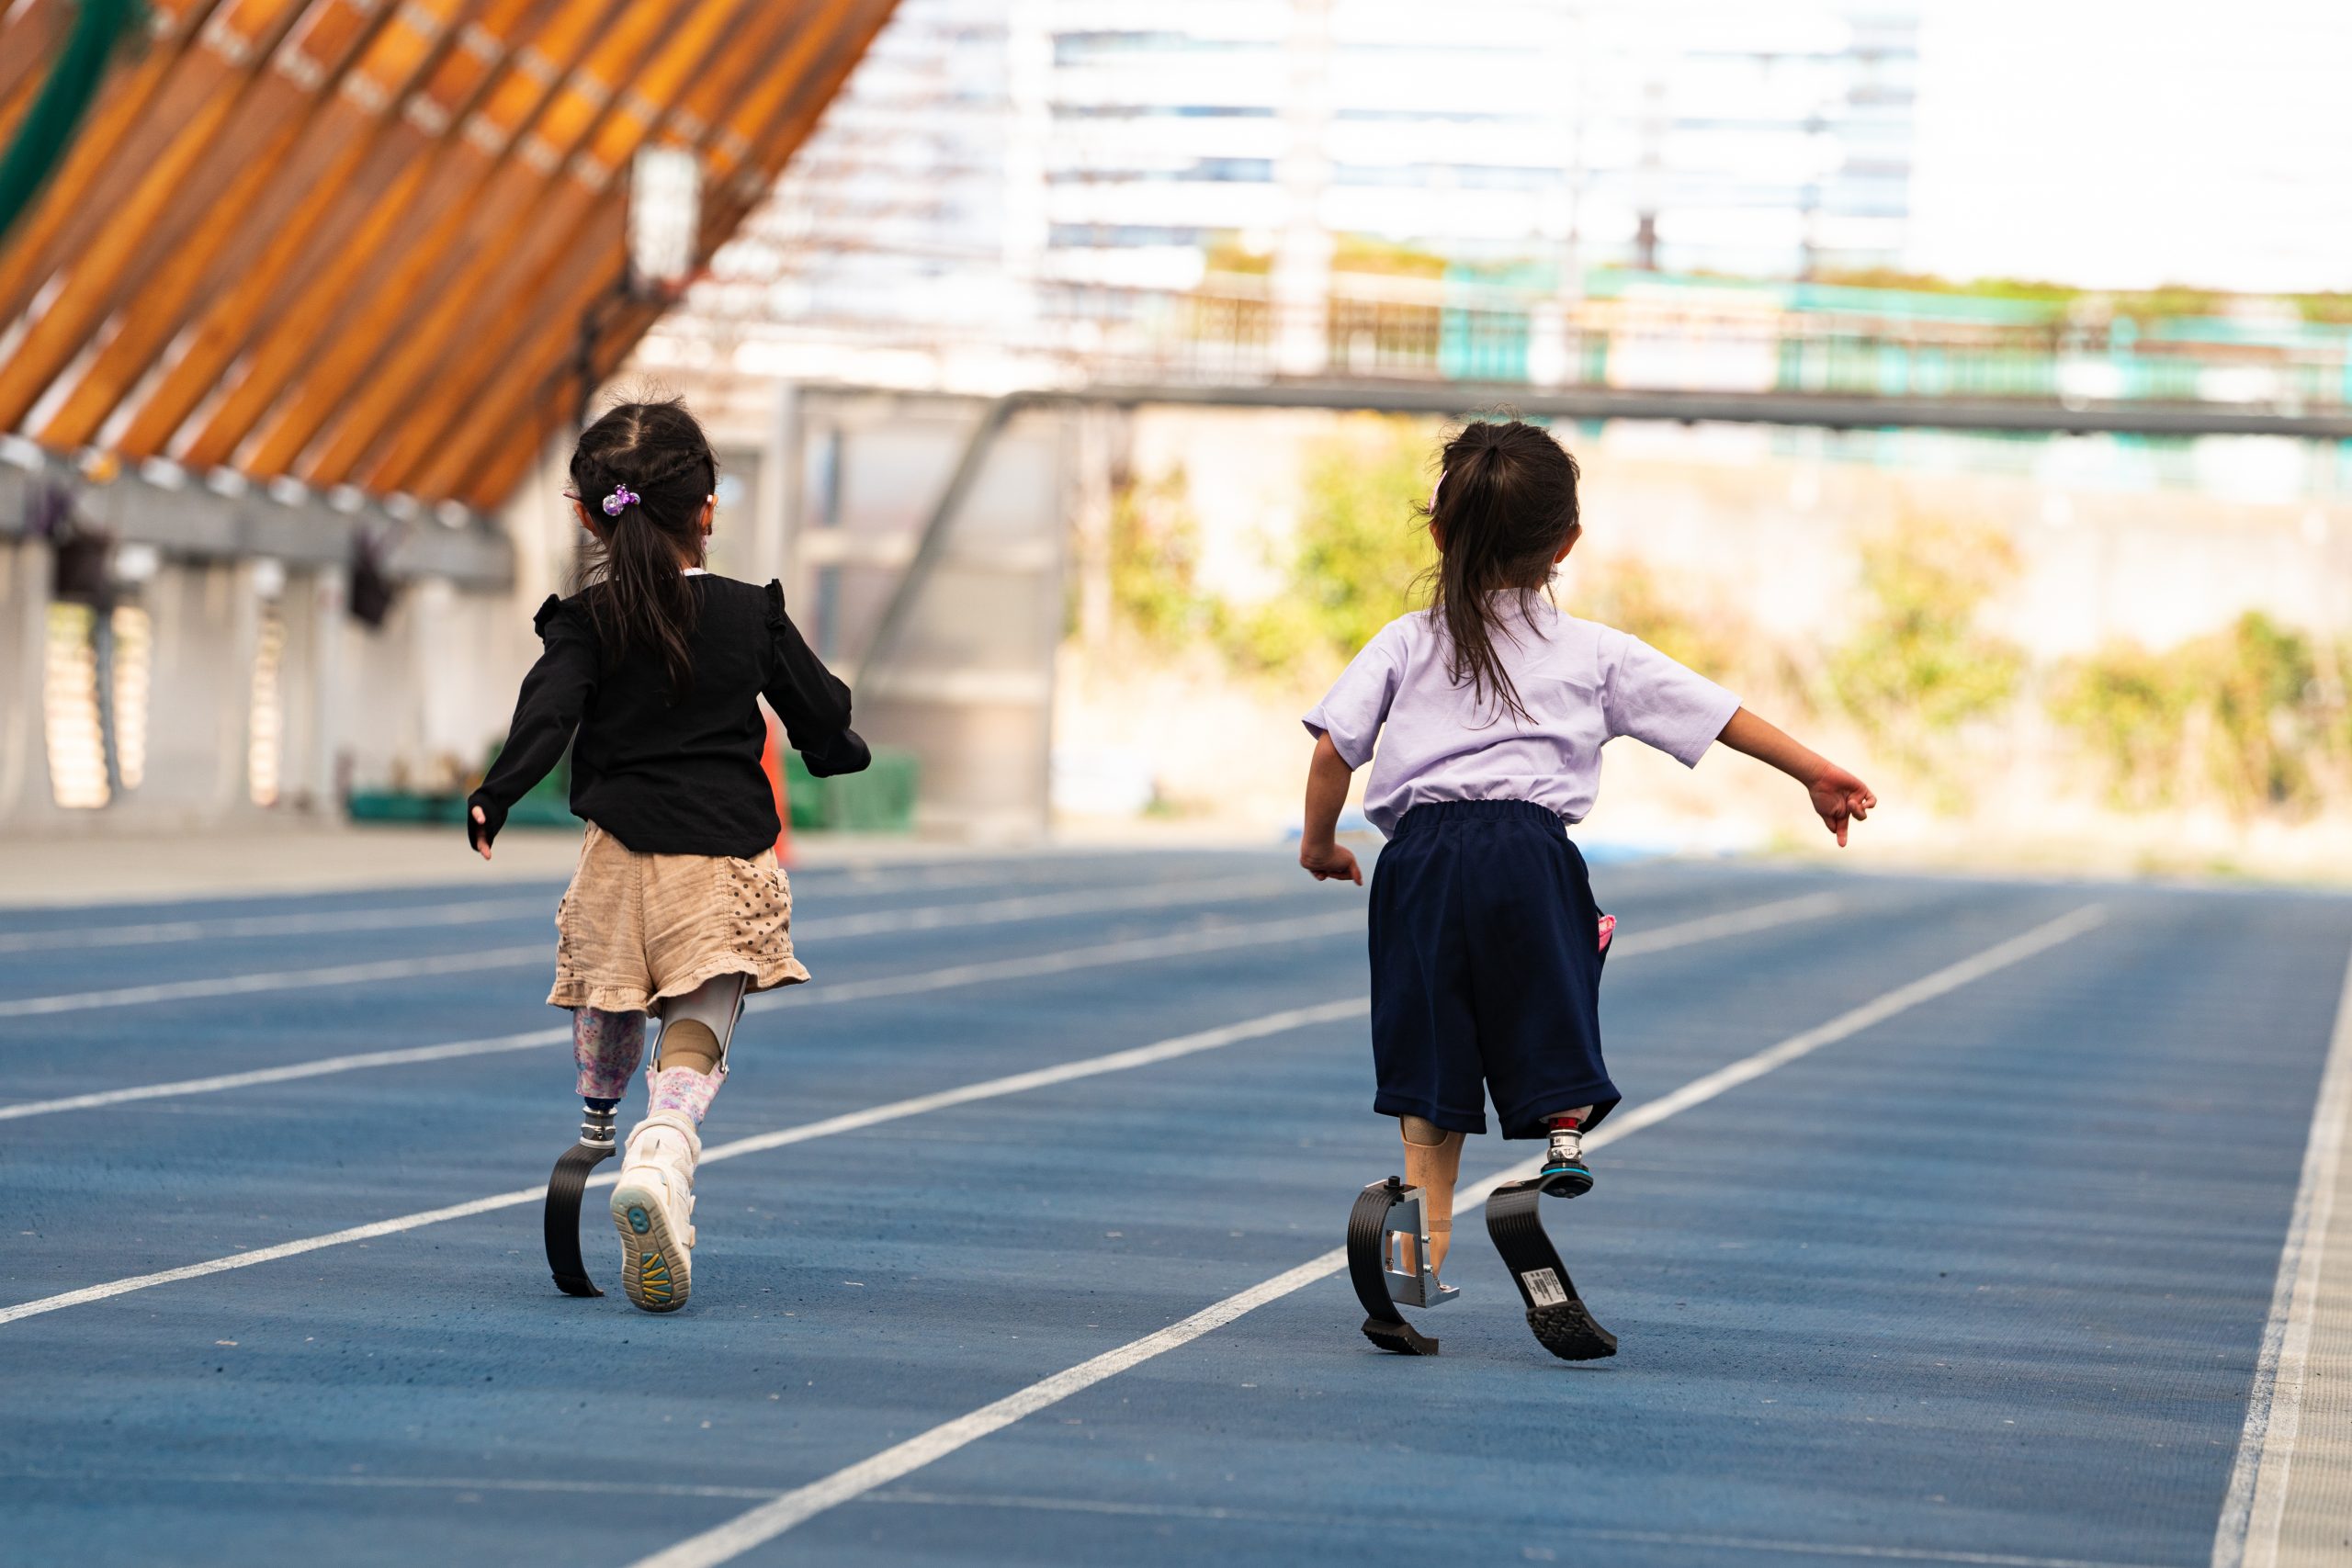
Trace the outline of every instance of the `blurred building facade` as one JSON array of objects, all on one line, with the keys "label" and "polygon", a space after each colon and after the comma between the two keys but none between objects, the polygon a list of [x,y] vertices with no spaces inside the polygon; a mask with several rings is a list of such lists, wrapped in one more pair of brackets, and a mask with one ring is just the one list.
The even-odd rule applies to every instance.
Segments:
[{"label": "blurred building facade", "polygon": [[1422,264],[1456,264],[1524,294],[1575,297],[1589,268],[1624,268],[1785,277],[1898,263],[1908,217],[1919,7],[1907,0],[1820,0],[1761,7],[1709,0],[1521,0],[1479,7],[1475,28],[1442,7],[1388,0],[905,0],[808,149],[652,354],[684,366],[749,339],[753,367],[836,373],[840,346],[901,347],[954,362],[943,380],[1014,380],[1035,355],[1084,363],[1103,332],[1183,293],[1267,304],[1279,369],[1298,374],[1324,367],[1332,268],[1343,246],[1395,247]]}]

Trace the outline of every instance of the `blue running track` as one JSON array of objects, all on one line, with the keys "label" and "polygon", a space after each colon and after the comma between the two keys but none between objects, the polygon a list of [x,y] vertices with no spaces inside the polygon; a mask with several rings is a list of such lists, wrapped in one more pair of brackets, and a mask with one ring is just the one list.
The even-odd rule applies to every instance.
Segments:
[{"label": "blue running track", "polygon": [[[2092,905],[2038,950],[1828,1032],[1836,1036],[1596,1148],[1594,1193],[1546,1210],[1553,1235],[1621,1356],[1572,1367],[1541,1352],[1473,1209],[1462,1216],[1438,1359],[1387,1358],[1363,1341],[1345,1276],[1327,1272],[1145,1359],[1136,1342],[1330,1252],[1356,1189],[1397,1168],[1394,1126],[1371,1115],[1361,890],[1316,885],[1275,852],[1091,855],[811,872],[795,881],[802,952],[818,979],[747,1018],[707,1148],[813,1125],[705,1166],[691,1306],[657,1319],[627,1305],[599,1190],[585,1231],[604,1300],[559,1296],[541,1261],[535,1188],[577,1124],[561,1015],[546,1009],[555,888],[452,887],[0,915],[0,1466],[7,1562],[625,1565],[699,1540],[666,1561],[870,1564],[1525,1562],[1739,1568],[1861,1562],[2202,1566],[2212,1549],[2352,940],[2352,900],[2323,895],[1898,878],[1663,861],[1601,867],[1596,880],[1626,944],[1604,983],[1604,1024],[1629,1122],[1643,1106]],[[1471,1143],[1465,1183],[1538,1152],[1489,1138]],[[921,1097],[1082,1062],[934,1109]],[[483,1047],[374,1065],[342,1058],[473,1041]],[[403,1219],[406,1224],[240,1264],[239,1256]],[[952,1425],[1027,1390],[1018,1419]],[[1109,1354],[1077,1384],[1038,1384]]]}]

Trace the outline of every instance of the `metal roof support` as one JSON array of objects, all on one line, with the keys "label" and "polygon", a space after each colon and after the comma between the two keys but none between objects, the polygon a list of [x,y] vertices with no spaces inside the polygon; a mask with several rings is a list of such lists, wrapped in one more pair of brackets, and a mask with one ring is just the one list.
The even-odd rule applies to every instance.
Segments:
[{"label": "metal roof support", "polygon": [[981,472],[998,437],[1013,414],[1035,400],[1017,392],[995,399],[987,405],[925,521],[915,547],[851,673],[857,684],[873,687],[897,649],[916,602],[938,561],[956,520]]}]

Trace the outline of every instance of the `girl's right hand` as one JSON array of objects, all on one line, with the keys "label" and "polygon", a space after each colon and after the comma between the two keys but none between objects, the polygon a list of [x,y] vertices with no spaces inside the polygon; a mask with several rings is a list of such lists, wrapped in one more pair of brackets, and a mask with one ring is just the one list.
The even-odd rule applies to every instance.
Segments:
[{"label": "girl's right hand", "polygon": [[1847,845],[1849,821],[1866,820],[1869,810],[1878,806],[1875,795],[1859,777],[1833,764],[1825,763],[1808,787],[1813,806],[1841,848]]},{"label": "girl's right hand", "polygon": [[1300,855],[1300,864],[1318,880],[1348,880],[1360,886],[1363,880],[1361,868],[1352,852],[1343,846],[1333,844],[1318,849],[1303,844]]},{"label": "girl's right hand", "polygon": [[[469,837],[485,862],[492,860],[492,854],[490,833],[478,833],[469,829]],[[477,805],[470,807],[470,817],[473,823],[487,828],[487,818],[482,807]]]}]

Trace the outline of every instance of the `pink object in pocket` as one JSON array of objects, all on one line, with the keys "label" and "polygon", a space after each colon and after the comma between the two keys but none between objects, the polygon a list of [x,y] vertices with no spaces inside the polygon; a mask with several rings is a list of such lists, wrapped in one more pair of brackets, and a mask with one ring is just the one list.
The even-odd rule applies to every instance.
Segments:
[{"label": "pink object in pocket", "polygon": [[1600,914],[1598,923],[1598,950],[1605,953],[1611,943],[1617,922],[1613,915]]}]

